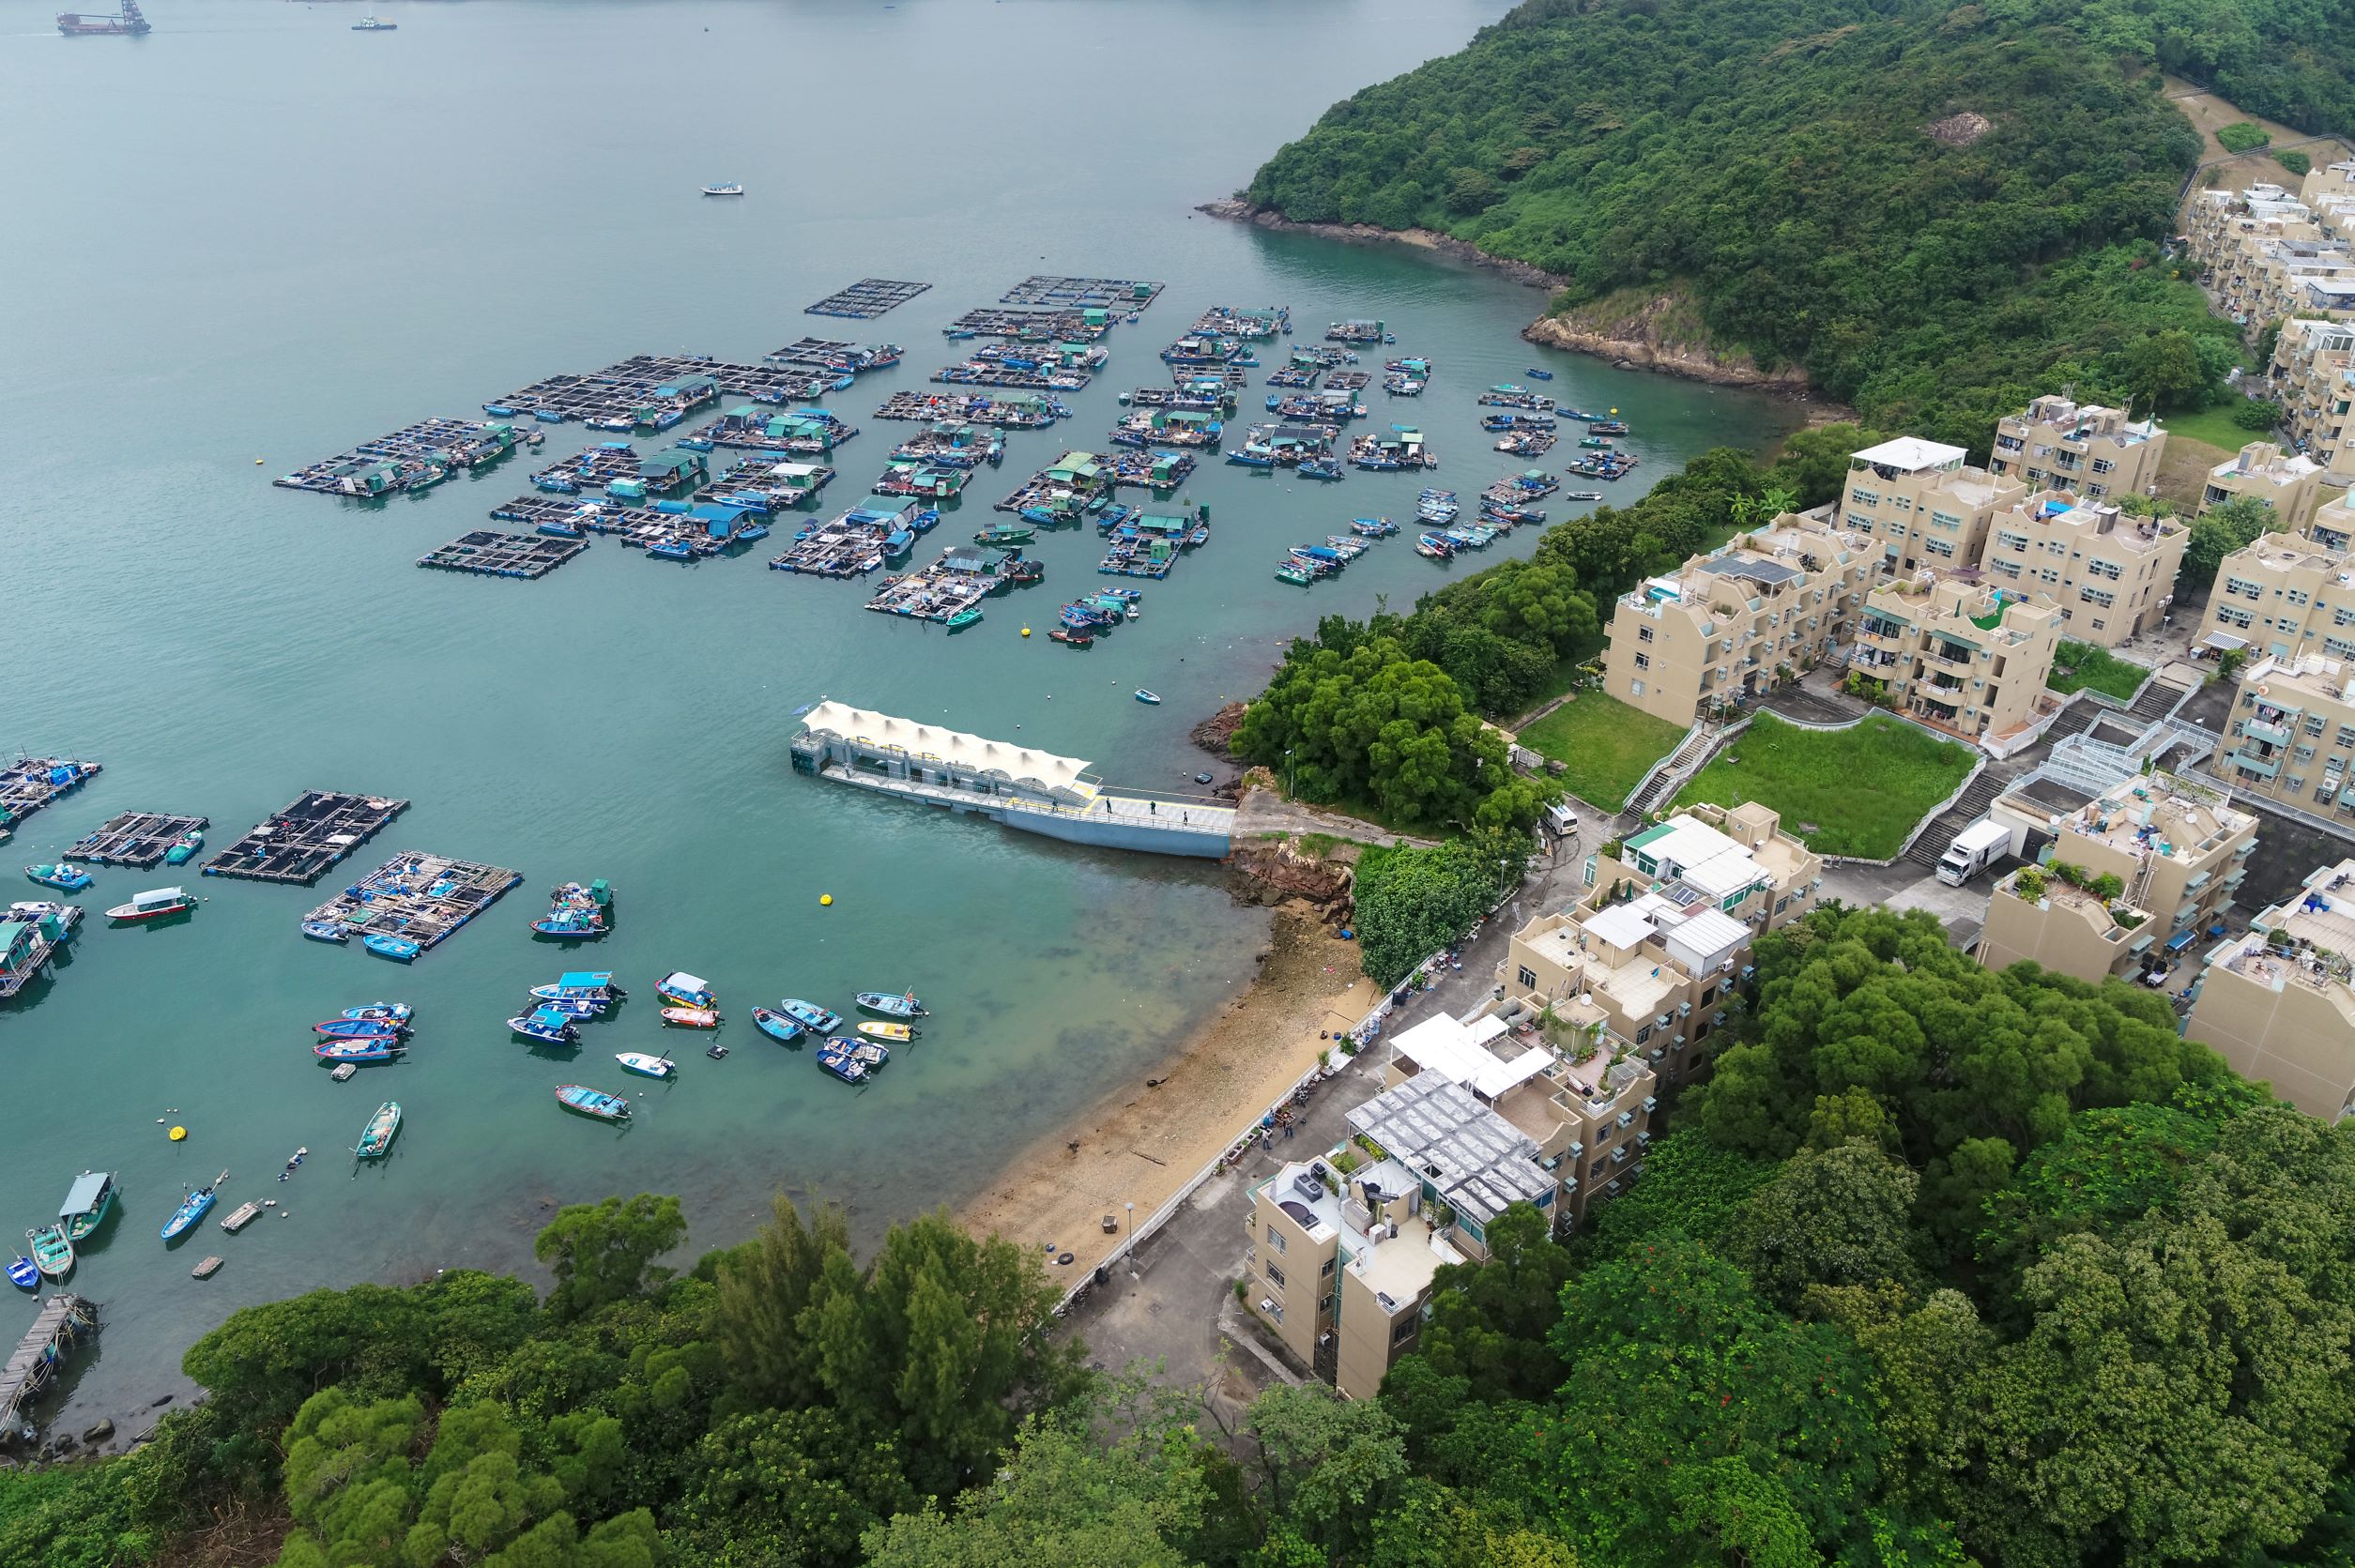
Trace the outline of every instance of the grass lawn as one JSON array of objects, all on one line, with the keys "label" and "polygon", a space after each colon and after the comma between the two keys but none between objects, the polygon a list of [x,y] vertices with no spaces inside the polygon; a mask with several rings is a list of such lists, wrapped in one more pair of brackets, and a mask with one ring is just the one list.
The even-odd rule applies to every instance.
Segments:
[{"label": "grass lawn", "polygon": [[1599,631],[1594,636],[1583,642],[1559,662],[1552,676],[1537,692],[1532,694],[1521,711],[1525,713],[1534,711],[1570,691],[1577,682],[1581,666],[1596,659],[1607,645]]},{"label": "grass lawn", "polygon": [[1615,811],[1652,766],[1674,750],[1686,729],[1643,712],[1599,692],[1586,692],[1519,733],[1520,744],[1567,767],[1564,783],[1572,795],[1600,809]]},{"label": "grass lawn", "polygon": [[[2058,646],[2047,688],[2065,694],[2089,687],[2122,701],[2130,701],[2150,672],[2147,668],[2121,659],[2096,646],[2063,640]],[[2072,672],[2064,677],[2063,669]]]},{"label": "grass lawn", "polygon": [[1923,814],[1951,795],[1971,769],[1974,753],[1961,742],[1939,740],[1915,726],[1877,713],[1849,730],[1824,732],[1802,729],[1765,713],[1687,785],[1676,803],[1711,802],[1728,806],[1756,800],[1781,813],[1782,829],[1802,838],[1817,852],[1876,859],[1894,857]]},{"label": "grass lawn", "polygon": [[2236,397],[2219,405],[2191,413],[2174,413],[2162,418],[2171,443],[2178,439],[2195,441],[2218,449],[2221,455],[2211,461],[2220,463],[2252,441],[2271,438],[2267,432],[2246,430],[2234,423],[2228,416],[2243,400]]}]

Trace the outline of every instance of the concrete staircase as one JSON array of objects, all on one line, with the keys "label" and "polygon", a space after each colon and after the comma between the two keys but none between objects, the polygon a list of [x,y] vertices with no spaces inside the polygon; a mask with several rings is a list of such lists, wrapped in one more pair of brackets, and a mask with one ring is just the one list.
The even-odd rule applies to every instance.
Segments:
[{"label": "concrete staircase", "polygon": [[1952,805],[1919,832],[1902,859],[1925,870],[1934,870],[1957,833],[1984,814],[1992,802],[2017,779],[2006,770],[1992,767],[1982,769]]},{"label": "concrete staircase", "polygon": [[2182,684],[2163,671],[2147,682],[2125,710],[2129,715],[2149,723],[2170,716],[2196,688]]},{"label": "concrete staircase", "polygon": [[1663,763],[1658,766],[1629,800],[1626,810],[1640,816],[1660,808],[1703,766],[1727,733],[1722,726],[1704,723],[1695,726]]},{"label": "concrete staircase", "polygon": [[2040,739],[2047,744],[2086,732],[2104,709],[2091,701],[2077,700],[2069,703],[2043,733]]}]

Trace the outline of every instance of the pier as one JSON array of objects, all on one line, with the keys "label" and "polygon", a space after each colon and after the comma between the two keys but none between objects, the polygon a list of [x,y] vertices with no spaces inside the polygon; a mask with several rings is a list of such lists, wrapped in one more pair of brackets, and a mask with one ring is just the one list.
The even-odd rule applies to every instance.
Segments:
[{"label": "pier", "polygon": [[406,852],[397,855],[361,881],[344,890],[303,917],[304,923],[324,922],[342,927],[350,937],[380,935],[405,937],[428,950],[440,943],[523,879],[519,872],[428,854]]},{"label": "pier", "polygon": [[1235,810],[1219,802],[1119,791],[1106,788],[1084,761],[823,700],[803,716],[803,731],[791,741],[792,765],[798,771],[967,814],[985,815],[1010,828],[1078,844],[1192,857],[1223,858],[1231,846]]},{"label": "pier", "polygon": [[874,417],[889,420],[968,422],[1011,429],[1042,429],[1071,414],[1060,401],[1032,393],[951,393],[905,390],[892,393]]},{"label": "pier", "polygon": [[21,755],[16,761],[0,768],[0,830],[14,826],[102,770],[100,763],[65,758],[36,758]]},{"label": "pier", "polygon": [[927,282],[864,278],[805,308],[804,313],[858,319],[873,319],[882,315],[927,291],[931,285]]},{"label": "pier", "polygon": [[72,1344],[83,1335],[96,1332],[99,1327],[98,1305],[78,1295],[59,1292],[42,1302],[34,1322],[0,1371],[0,1437],[15,1434],[33,1435],[33,1427],[22,1412],[50,1386]]},{"label": "pier", "polygon": [[308,885],[359,846],[406,808],[408,800],[325,791],[306,791],[287,807],[265,820],[203,865],[203,875],[222,875],[284,884]]},{"label": "pier", "polygon": [[589,547],[585,540],[475,530],[418,558],[419,567],[529,580],[543,577]]},{"label": "pier", "polygon": [[126,813],[117,814],[95,831],[75,844],[67,853],[68,860],[145,869],[161,864],[171,848],[185,835],[208,827],[208,818],[148,813]]},{"label": "pier", "polygon": [[357,499],[379,498],[432,487],[456,469],[472,469],[506,455],[515,448],[518,438],[512,425],[433,418],[404,428],[273,480],[274,486]]},{"label": "pier", "polygon": [[999,300],[1002,305],[1136,312],[1150,306],[1166,287],[1162,282],[1032,275],[1007,291]]}]

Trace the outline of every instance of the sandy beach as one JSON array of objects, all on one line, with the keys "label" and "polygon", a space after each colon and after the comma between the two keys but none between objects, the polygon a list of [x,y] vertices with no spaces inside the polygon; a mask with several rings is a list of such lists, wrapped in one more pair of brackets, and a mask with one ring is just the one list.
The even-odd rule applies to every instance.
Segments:
[{"label": "sandy beach", "polygon": [[1025,1149],[991,1187],[964,1208],[960,1217],[968,1226],[1042,1249],[1048,1242],[1077,1256],[1071,1266],[1048,1266],[1050,1276],[1074,1285],[1118,1244],[1122,1236],[1103,1232],[1104,1216],[1143,1221],[1201,1167],[1216,1158],[1335,1043],[1319,1031],[1345,1032],[1380,1000],[1381,992],[1362,975],[1356,945],[1291,907],[1277,909],[1268,955],[1251,981],[1188,1041],[1183,1052],[1146,1076],[1163,1079],[1150,1088],[1142,1079],[1098,1103],[1067,1127]]}]

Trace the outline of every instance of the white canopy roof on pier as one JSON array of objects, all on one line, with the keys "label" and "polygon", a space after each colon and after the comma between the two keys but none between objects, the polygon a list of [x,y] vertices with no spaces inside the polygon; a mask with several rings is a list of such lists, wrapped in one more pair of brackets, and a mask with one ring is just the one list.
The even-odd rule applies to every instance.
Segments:
[{"label": "white canopy roof on pier", "polygon": [[812,708],[803,720],[808,729],[875,746],[898,750],[915,756],[933,756],[971,771],[998,771],[1016,781],[1032,781],[1047,788],[1093,793],[1093,786],[1081,781],[1091,765],[1084,761],[934,725],[924,724],[829,700]]}]

